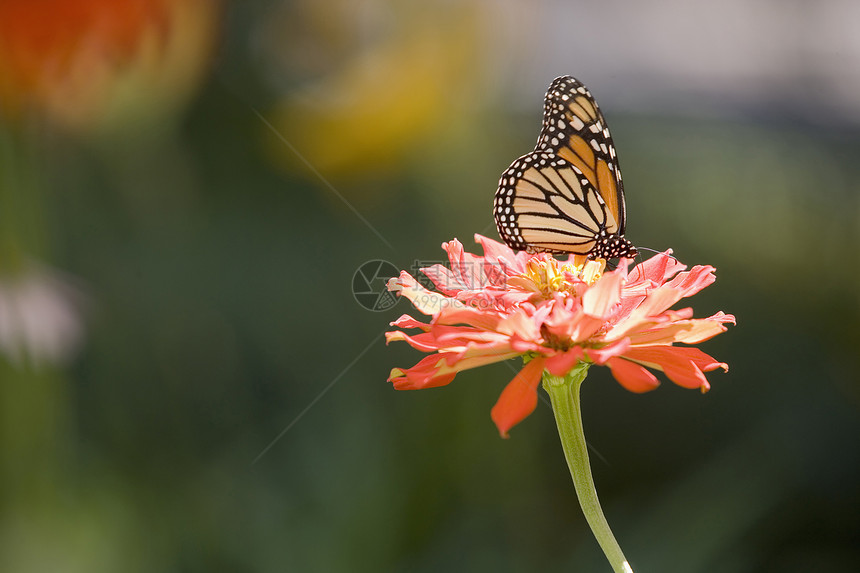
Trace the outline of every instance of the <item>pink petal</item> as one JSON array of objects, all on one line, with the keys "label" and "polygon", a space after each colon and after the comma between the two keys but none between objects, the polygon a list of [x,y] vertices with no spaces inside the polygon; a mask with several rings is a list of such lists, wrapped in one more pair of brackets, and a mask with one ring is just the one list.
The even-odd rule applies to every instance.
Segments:
[{"label": "pink petal", "polygon": [[630,272],[628,284],[633,285],[644,282],[644,283],[651,282],[661,286],[668,278],[685,269],[687,267],[671,256],[671,249],[663,253],[658,254],[638,265]]},{"label": "pink petal", "polygon": [[424,352],[429,352],[443,350],[449,350],[455,347],[464,347],[471,343],[477,343],[496,346],[502,344],[509,348],[509,338],[501,334],[468,327],[457,327],[433,325],[430,332],[421,332],[412,336],[400,331],[385,332],[386,344],[395,341],[404,341],[415,348]]},{"label": "pink petal", "polygon": [[462,245],[456,238],[446,243],[442,243],[442,247],[448,254],[451,273],[455,276],[458,283],[463,285],[467,289],[471,289],[475,288],[471,274],[466,272],[467,266],[465,263],[466,257],[471,255],[465,252]]},{"label": "pink petal", "polygon": [[595,363],[599,365],[603,364],[612,357],[620,356],[626,352],[630,347],[630,341],[627,339],[622,339],[607,345],[601,348],[588,348],[586,352],[589,358]]},{"label": "pink petal", "polygon": [[430,325],[426,323],[421,322],[408,315],[404,314],[396,320],[390,323],[390,325],[400,328],[419,328],[423,330],[429,330]]},{"label": "pink petal", "polygon": [[455,238],[441,245],[448,255],[450,263],[454,264],[459,262],[462,258],[464,251],[462,243]]},{"label": "pink petal", "polygon": [[490,364],[507,360],[521,355],[521,353],[500,345],[490,347],[470,346],[457,353],[446,353],[446,360],[448,367],[458,372]]},{"label": "pink petal", "polygon": [[557,296],[552,305],[546,305],[542,307],[552,311],[542,323],[549,333],[562,339],[569,339],[575,342],[587,340],[606,325],[606,320],[601,317],[597,317],[586,314],[581,307],[577,308],[575,299],[567,299]]},{"label": "pink petal", "polygon": [[499,322],[498,327],[499,332],[525,340],[536,341],[541,340],[540,329],[540,325],[534,318],[527,315],[520,309],[518,309]]},{"label": "pink petal", "polygon": [[546,359],[545,369],[555,376],[563,376],[567,374],[580,362],[584,355],[582,347],[575,346],[568,351],[556,354]]},{"label": "pink petal", "polygon": [[443,293],[450,296],[455,296],[459,291],[467,290],[469,286],[461,282],[459,277],[452,273],[450,269],[440,264],[436,264],[419,270],[430,279],[438,290]]},{"label": "pink petal", "polygon": [[579,312],[577,317],[571,324],[572,328],[569,335],[570,339],[574,341],[584,341],[590,338],[606,325],[606,321],[601,318],[589,316]]},{"label": "pink petal", "polygon": [[626,336],[629,338],[632,344],[638,346],[661,345],[669,345],[675,342],[683,342],[683,340],[692,328],[691,321],[683,321],[676,323],[666,323],[662,324],[655,322],[647,323],[643,323],[642,328],[635,331],[628,332]]},{"label": "pink petal", "polygon": [[682,290],[667,286],[663,286],[653,290],[647,295],[645,299],[636,310],[645,317],[650,316],[655,316],[665,311],[677,302],[683,298]]},{"label": "pink petal", "polygon": [[466,324],[486,330],[497,330],[502,317],[498,312],[477,309],[460,304],[459,306],[447,306],[441,309],[437,316],[434,319],[432,323],[446,325]]},{"label": "pink petal", "polygon": [[528,256],[525,252],[516,253],[504,244],[476,233],[474,240],[482,246],[484,253],[485,266],[484,271],[491,283],[503,286],[508,277],[520,274],[525,271],[525,262]]},{"label": "pink petal", "polygon": [[521,354],[524,354],[528,352],[532,352],[545,353],[548,349],[537,342],[533,342],[528,340],[523,340],[513,336],[510,340],[510,344],[511,348]]},{"label": "pink petal", "polygon": [[729,369],[726,364],[718,362],[708,355],[696,348],[669,346],[632,347],[625,353],[625,357],[651,367],[662,370],[671,380],[682,387],[691,388],[701,388],[706,391],[710,386],[702,373],[718,368]]},{"label": "pink petal", "polygon": [[605,340],[614,340],[643,329],[648,329],[656,322],[654,318],[664,312],[681,298],[681,291],[668,287],[660,287],[650,292],[641,302],[638,307],[634,308],[626,317],[620,317],[618,321],[605,336]]},{"label": "pink petal", "polygon": [[722,324],[725,322],[734,322],[733,316],[731,320],[721,320],[725,317],[716,318],[713,317],[705,319],[693,319],[689,321],[689,328],[683,332],[677,334],[674,341],[689,344],[694,344],[702,342],[711,338],[716,335],[726,331],[728,329]]},{"label": "pink petal", "polygon": [[485,258],[489,260],[496,261],[503,259],[512,264],[517,258],[517,254],[506,245],[476,233],[474,236],[475,241],[481,245],[483,249]]},{"label": "pink petal", "polygon": [[623,272],[608,272],[598,281],[585,292],[582,299],[582,308],[585,313],[591,316],[606,319],[614,309],[621,299],[622,285],[625,278]]},{"label": "pink petal", "polygon": [[399,331],[385,332],[386,344],[395,341],[405,341],[413,347],[423,352],[434,352],[440,349],[439,345],[436,341],[435,337],[426,333],[411,336]]},{"label": "pink petal", "polygon": [[508,432],[511,428],[533,412],[537,404],[537,387],[540,382],[544,366],[544,358],[538,357],[533,359],[527,364],[523,368],[505,388],[491,411],[491,417],[503,438],[508,438]]},{"label": "pink petal", "polygon": [[722,311],[719,311],[713,315],[704,320],[709,320],[716,321],[720,323],[729,323],[734,325],[737,324],[735,315],[727,314]]},{"label": "pink petal", "polygon": [[663,371],[671,381],[680,386],[691,389],[700,388],[704,391],[708,390],[710,386],[701,370],[691,361],[679,359],[665,362],[662,365]]},{"label": "pink petal", "polygon": [[708,372],[721,368],[725,371],[728,371],[728,365],[718,361],[709,355],[697,348],[693,347],[674,346],[672,347],[655,347],[658,353],[671,354],[671,355],[682,356],[695,364],[700,369],[704,372]]},{"label": "pink petal", "polygon": [[714,272],[715,268],[711,266],[706,266],[696,265],[690,271],[681,273],[667,283],[667,286],[680,289],[683,297],[688,297],[693,295],[713,283],[716,279]]},{"label": "pink petal", "polygon": [[439,313],[442,309],[452,307],[465,307],[465,305],[456,299],[428,290],[419,283],[410,275],[403,270],[399,277],[390,279],[387,284],[388,291],[396,292],[410,300],[415,308],[421,312],[428,315],[434,315]]},{"label": "pink petal", "polygon": [[485,263],[484,258],[465,252],[461,243],[455,239],[442,245],[448,254],[450,264],[451,272],[458,277],[460,283],[466,285],[468,290],[476,290],[485,287],[488,283],[484,268]]},{"label": "pink petal", "polygon": [[434,325],[430,333],[438,342],[440,346],[462,346],[469,343],[497,344],[501,342],[508,343],[509,337],[503,334],[467,326],[448,326]]},{"label": "pink petal", "polygon": [[659,386],[659,382],[655,375],[640,365],[625,359],[618,357],[614,357],[609,359],[607,363],[614,378],[626,389],[632,392],[641,393],[651,391]]},{"label": "pink petal", "polygon": [[440,369],[445,365],[445,359],[440,355],[434,354],[424,358],[412,368],[405,370],[398,368],[392,369],[387,381],[392,382],[396,390],[411,390],[442,386],[450,383],[456,375],[456,371],[440,373]]}]

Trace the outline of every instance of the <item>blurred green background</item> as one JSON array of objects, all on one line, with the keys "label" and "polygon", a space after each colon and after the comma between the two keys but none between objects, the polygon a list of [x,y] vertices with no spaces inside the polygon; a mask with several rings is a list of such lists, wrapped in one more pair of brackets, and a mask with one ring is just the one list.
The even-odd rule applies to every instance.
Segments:
[{"label": "blurred green background", "polygon": [[691,301],[699,317],[721,310],[737,315],[738,325],[702,348],[732,367],[728,374],[712,373],[706,396],[666,384],[646,395],[631,395],[596,367],[583,388],[584,417],[597,487],[610,523],[636,571],[727,572],[856,570],[860,565],[860,462],[858,410],[860,182],[860,42],[844,23],[859,15],[849,3],[728,3],[719,10],[674,2],[617,3],[413,2],[140,0],[124,3],[42,0],[37,14],[24,0],[0,5],[0,92],[3,114],[0,185],[0,571],[79,571],[607,571],[607,565],[579,510],[547,403],[502,441],[488,412],[519,362],[464,372],[448,388],[396,393],[385,380],[392,366],[412,366],[422,355],[404,345],[384,346],[386,324],[409,309],[405,301],[383,312],[366,311],[352,296],[353,273],[366,261],[382,259],[404,269],[443,257],[439,244],[456,236],[472,251],[474,232],[497,238],[490,209],[498,175],[537,139],[543,91],[555,75],[576,74],[596,94],[613,131],[626,179],[630,237],[636,245],[673,250],[685,264],[714,264],[718,282]]}]

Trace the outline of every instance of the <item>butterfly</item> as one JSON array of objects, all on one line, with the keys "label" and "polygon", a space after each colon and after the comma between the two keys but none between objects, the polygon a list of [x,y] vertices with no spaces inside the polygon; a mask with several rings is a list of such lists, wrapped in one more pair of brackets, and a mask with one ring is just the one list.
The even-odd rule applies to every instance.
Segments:
[{"label": "butterfly", "polygon": [[637,250],[625,236],[626,212],[622,181],[615,149],[605,120],[592,95],[582,83],[570,76],[561,76],[552,82],[545,96],[543,123],[535,149],[519,158],[502,174],[494,201],[494,219],[500,235],[507,245],[516,250],[525,250],[529,252],[571,253],[604,259],[636,256]]}]

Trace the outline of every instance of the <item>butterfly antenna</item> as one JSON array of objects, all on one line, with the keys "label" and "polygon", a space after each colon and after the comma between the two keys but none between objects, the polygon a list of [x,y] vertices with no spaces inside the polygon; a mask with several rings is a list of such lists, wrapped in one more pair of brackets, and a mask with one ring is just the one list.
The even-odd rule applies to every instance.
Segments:
[{"label": "butterfly antenna", "polygon": [[[645,247],[636,247],[638,251],[647,251],[651,252],[655,254],[664,254],[669,257],[679,262],[680,262],[677,258],[670,254],[665,253],[665,251],[660,251],[653,249]],[[637,259],[639,256],[639,254],[637,254]]]}]

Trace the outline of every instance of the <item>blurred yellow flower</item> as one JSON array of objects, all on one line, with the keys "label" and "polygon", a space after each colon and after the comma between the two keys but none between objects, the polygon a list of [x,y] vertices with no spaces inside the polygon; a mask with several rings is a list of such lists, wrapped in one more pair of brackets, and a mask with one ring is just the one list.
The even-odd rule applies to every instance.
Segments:
[{"label": "blurred yellow flower", "polygon": [[[478,74],[483,26],[478,4],[471,2],[441,8],[379,0],[369,7],[363,2],[360,15],[348,5],[325,5],[327,19],[319,18],[317,12],[324,7],[301,6],[292,13],[319,32],[325,43],[322,55],[315,50],[313,36],[299,29],[286,17],[271,26],[270,35],[282,34],[269,49],[294,54],[277,57],[281,72],[299,75],[300,86],[291,85],[289,94],[276,106],[271,116],[274,128],[317,169],[329,176],[359,177],[362,173],[386,170],[427,145],[428,139],[438,134],[440,128],[458,121],[455,115],[483,75]],[[294,164],[293,152],[273,137],[270,142],[273,153]],[[340,27],[331,24],[331,19],[340,19]],[[297,52],[304,60],[296,60]]]}]

